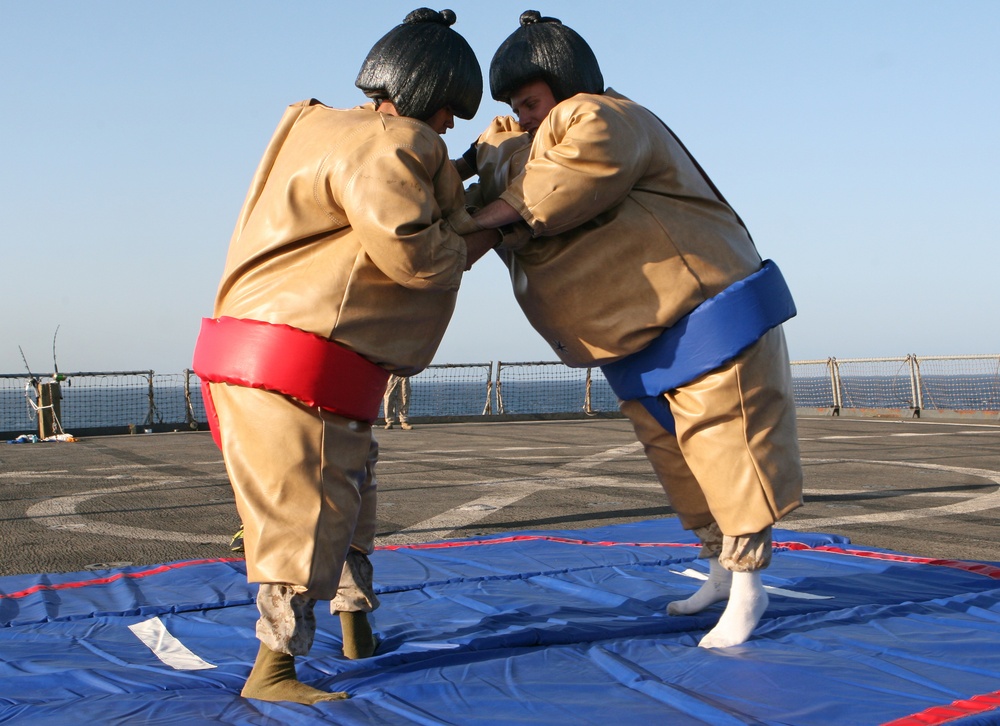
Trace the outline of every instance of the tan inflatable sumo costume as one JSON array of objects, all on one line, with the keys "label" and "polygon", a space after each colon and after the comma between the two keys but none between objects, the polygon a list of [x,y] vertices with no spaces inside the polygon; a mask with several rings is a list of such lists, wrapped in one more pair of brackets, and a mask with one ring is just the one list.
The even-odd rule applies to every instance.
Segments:
[{"label": "tan inflatable sumo costume", "polygon": [[518,119],[498,117],[465,158],[479,173],[479,184],[469,190],[469,203],[483,207],[473,216],[478,225],[502,230],[496,238],[510,271],[514,293],[528,319],[568,366],[602,366],[683,526],[695,532],[703,545],[701,556],[709,559],[710,577],[694,596],[669,604],[668,613],[679,615],[695,613],[720,600],[729,600],[719,623],[699,643],[705,647],[724,647],[746,641],[768,604],[758,573],[771,562],[771,525],[801,504],[802,480],[788,358],[780,323],[795,313],[787,287],[773,262],[762,262],[744,225],[674,134],[651,111],[606,87],[593,51],[579,35],[559,21],[530,10],[521,16],[521,25],[498,49],[489,68],[492,97],[510,104]]},{"label": "tan inflatable sumo costume", "polygon": [[258,598],[260,651],[242,695],[267,700],[307,703],[348,697],[315,689],[296,680],[294,656],[308,654],[315,634],[314,604],[324,598],[342,616],[346,657],[367,657],[378,646],[365,615],[377,606],[368,556],[374,543],[377,445],[370,430],[390,374],[414,375],[430,363],[449,321],[468,256],[464,234],[472,229],[464,204],[464,189],[440,135],[452,126],[452,117],[473,118],[482,96],[482,71],[468,43],[450,28],[455,13],[419,9],[377,42],[364,62],[356,83],[375,103],[348,110],[332,109],[311,99],[286,110],[258,168],[233,235],[212,319],[204,322],[195,355],[195,370],[207,383],[208,403],[217,411],[216,431],[244,525],[248,578],[261,584]]}]

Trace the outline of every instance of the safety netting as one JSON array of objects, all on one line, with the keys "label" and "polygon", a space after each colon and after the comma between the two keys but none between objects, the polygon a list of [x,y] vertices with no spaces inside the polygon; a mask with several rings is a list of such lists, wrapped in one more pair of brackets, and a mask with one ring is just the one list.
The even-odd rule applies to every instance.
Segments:
[{"label": "safety netting", "polygon": [[378,549],[373,558],[381,606],[371,617],[381,643],[375,657],[352,662],[342,656],[339,622],[318,604],[318,634],[310,655],[298,659],[298,678],[318,688],[349,692],[351,699],[308,706],[243,699],[239,694],[257,652],[255,586],[247,585],[243,561],[230,559],[187,561],[109,571],[0,577],[0,723],[273,724],[574,724],[839,724],[1000,724],[1000,563],[933,560],[851,545],[845,537],[775,530],[775,560],[762,577],[771,601],[751,640],[737,647],[705,650],[696,644],[722,613],[722,603],[694,616],[668,616],[666,604],[692,594],[708,573],[691,536],[669,519],[586,530],[540,531]]}]

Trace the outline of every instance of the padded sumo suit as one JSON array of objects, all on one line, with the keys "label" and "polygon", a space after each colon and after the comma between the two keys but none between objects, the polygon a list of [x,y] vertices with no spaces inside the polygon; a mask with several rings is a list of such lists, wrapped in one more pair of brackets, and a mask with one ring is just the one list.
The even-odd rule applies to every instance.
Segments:
[{"label": "padded sumo suit", "polygon": [[[763,268],[748,232],[674,135],[652,112],[609,89],[604,93],[577,93],[555,105],[530,139],[511,117],[498,117],[477,142],[479,184],[470,188],[467,201],[477,207],[501,198],[518,212],[529,228],[504,235],[504,254],[516,297],[528,320],[567,365],[578,367],[612,365],[640,352],[704,303]],[[788,358],[781,327],[775,326],[729,360],[678,387],[660,392],[673,417],[676,434],[664,429],[642,403],[628,399],[621,404],[684,527],[696,531],[706,547],[701,556],[719,556],[724,534],[737,539],[720,560],[728,569],[752,571],[767,566],[770,558],[770,525],[801,504],[802,480]],[[756,533],[767,540],[753,542]]]},{"label": "padded sumo suit", "polygon": [[[378,372],[367,379],[374,411],[364,420],[353,420],[250,381],[214,382],[209,385],[219,421],[222,449],[244,527],[249,581],[288,584],[307,598],[334,600],[334,610],[372,610],[371,571],[359,573],[365,583],[354,583],[347,569],[338,595],[338,583],[348,551],[371,553],[375,531],[375,463],[378,452],[370,428],[389,374],[413,375],[430,364],[452,314],[466,261],[466,245],[456,230],[469,223],[461,181],[438,134],[422,121],[378,113],[372,104],[349,110],[332,109],[312,100],[288,107],[257,170],[234,233],[214,310],[215,317],[290,327],[351,353]],[[349,389],[358,382],[334,372],[323,377],[327,384]]]}]

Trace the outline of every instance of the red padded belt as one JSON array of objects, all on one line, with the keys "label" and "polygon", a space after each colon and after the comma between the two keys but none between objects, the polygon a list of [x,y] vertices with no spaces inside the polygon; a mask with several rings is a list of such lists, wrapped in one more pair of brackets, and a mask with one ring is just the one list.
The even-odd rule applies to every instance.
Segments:
[{"label": "red padded belt", "polygon": [[201,379],[210,426],[217,444],[219,443],[218,420],[209,395],[207,383],[225,383],[274,391],[294,398],[310,406],[315,406],[355,420],[371,422],[377,418],[389,373],[363,357],[327,339],[287,325],[227,317],[204,319],[194,353],[193,370]]}]

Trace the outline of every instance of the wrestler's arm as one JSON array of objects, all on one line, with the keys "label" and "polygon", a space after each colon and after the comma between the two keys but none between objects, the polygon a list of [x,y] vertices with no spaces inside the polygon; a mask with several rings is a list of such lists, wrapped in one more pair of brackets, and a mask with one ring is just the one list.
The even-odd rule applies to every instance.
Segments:
[{"label": "wrestler's arm", "polygon": [[467,265],[467,243],[444,218],[437,192],[455,182],[457,199],[461,199],[461,183],[447,155],[443,141],[422,137],[419,133],[409,139],[396,134],[382,142],[361,168],[354,171],[342,194],[342,203],[352,227],[359,233],[364,250],[380,270],[396,283],[405,287],[456,290]]},{"label": "wrestler's arm", "polygon": [[507,187],[510,177],[521,173],[530,141],[512,116],[495,117],[475,143],[477,170],[481,182],[475,189],[477,202],[488,201],[472,216],[475,222],[485,228],[497,228],[523,221],[520,215],[507,203],[497,199],[498,193]]},{"label": "wrestler's arm", "polygon": [[473,214],[474,221],[485,228],[494,229],[518,222],[523,221],[519,212],[506,201],[502,199],[498,199],[482,208]]},{"label": "wrestler's arm", "polygon": [[[487,128],[468,148],[461,156],[453,161],[461,179],[465,181],[479,174],[484,163],[482,151],[486,149],[489,156],[489,148],[496,146],[498,142],[515,135],[520,135],[524,133],[514,118],[509,116],[498,116],[493,119]],[[487,161],[485,171],[487,175],[491,174],[492,170]]]},{"label": "wrestler's arm", "polygon": [[467,253],[466,270],[471,269],[474,263],[483,257],[492,249],[496,248],[503,241],[503,235],[495,228],[488,227],[484,229],[464,235],[467,246]]},{"label": "wrestler's arm", "polygon": [[[521,174],[514,178],[499,198],[531,226],[534,236],[554,235],[577,227],[621,203],[639,180],[649,162],[650,147],[644,136],[636,131],[629,118],[606,107],[597,99],[583,97],[556,107],[537,129],[532,155]],[[506,219],[510,212],[498,208],[490,211]]]}]

